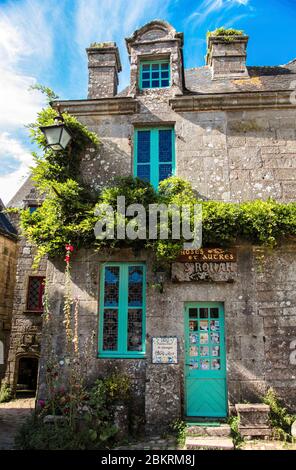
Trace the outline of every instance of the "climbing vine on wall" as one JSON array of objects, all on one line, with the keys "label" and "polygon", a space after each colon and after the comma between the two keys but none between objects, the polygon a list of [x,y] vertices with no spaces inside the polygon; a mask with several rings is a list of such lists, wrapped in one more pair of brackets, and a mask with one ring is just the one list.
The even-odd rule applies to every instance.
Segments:
[{"label": "climbing vine on wall", "polygon": [[[183,245],[184,239],[173,239],[170,230],[168,240],[149,240],[147,223],[147,238],[142,240],[119,240],[115,238],[110,240],[99,240],[95,238],[94,231],[95,224],[100,217],[95,215],[95,209],[100,209],[104,203],[116,208],[117,196],[125,196],[127,205],[140,202],[147,209],[150,204],[160,203],[176,205],[202,203],[203,219],[203,245],[225,245],[234,243],[237,239],[244,239],[256,244],[262,244],[273,246],[283,237],[296,236],[296,203],[282,204],[272,200],[264,201],[258,200],[241,203],[229,203],[218,201],[204,201],[200,200],[189,183],[175,176],[161,182],[157,191],[148,183],[132,177],[116,178],[100,190],[96,190],[85,184],[81,176],[80,165],[84,153],[92,147],[98,149],[99,141],[97,135],[91,132],[74,117],[64,112],[63,116],[74,137],[70,152],[68,150],[55,152],[46,147],[46,140],[38,127],[53,124],[57,112],[49,106],[40,112],[35,123],[28,126],[32,139],[42,151],[41,155],[34,153],[35,165],[31,172],[38,191],[43,201],[39,208],[31,214],[29,210],[22,210],[20,218],[23,233],[37,248],[37,259],[46,254],[50,256],[63,256],[65,243],[73,243],[76,250],[83,247],[99,249],[108,248],[112,249],[128,246],[136,250],[147,247],[153,251],[158,259],[174,260]],[[128,224],[132,218],[125,216],[124,225]],[[172,215],[169,211],[169,220],[171,224]]]}]

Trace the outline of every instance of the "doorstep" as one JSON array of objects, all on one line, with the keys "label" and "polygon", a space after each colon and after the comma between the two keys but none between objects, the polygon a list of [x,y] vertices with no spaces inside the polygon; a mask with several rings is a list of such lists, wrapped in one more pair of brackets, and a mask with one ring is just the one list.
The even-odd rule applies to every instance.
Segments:
[{"label": "doorstep", "polygon": [[195,437],[187,436],[185,443],[185,449],[190,450],[234,450],[234,445],[232,439],[229,437],[213,437],[209,436],[207,437]]}]

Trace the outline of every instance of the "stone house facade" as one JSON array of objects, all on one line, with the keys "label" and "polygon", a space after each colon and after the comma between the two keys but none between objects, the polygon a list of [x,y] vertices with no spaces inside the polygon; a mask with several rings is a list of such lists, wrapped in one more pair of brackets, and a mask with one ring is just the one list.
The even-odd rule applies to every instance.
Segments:
[{"label": "stone house facade", "polygon": [[0,199],[0,383],[4,376],[7,364],[12,316],[13,297],[14,293],[15,281],[16,255],[17,232],[15,228],[11,223],[6,214],[3,212],[4,206]]},{"label": "stone house facade", "polygon": [[[293,354],[296,344],[296,244],[292,239],[272,250],[244,243],[225,251],[218,247],[200,252],[182,254],[186,258],[171,264],[171,276],[162,279],[163,293],[153,288],[154,275],[149,251],[134,254],[127,248],[113,253],[96,253],[90,248],[73,254],[71,275],[73,296],[79,298],[78,332],[81,346],[94,334],[93,350],[87,365],[87,377],[90,382],[112,370],[123,371],[131,377],[133,388],[133,413],[149,432],[166,428],[173,419],[180,417],[214,419],[226,417],[234,405],[245,401],[258,402],[268,387],[272,386],[290,409],[296,411],[295,392],[296,367]],[[63,111],[68,111],[99,136],[102,143],[98,150],[86,152],[81,163],[81,175],[92,188],[102,188],[117,175],[135,175],[149,179],[154,185],[172,173],[187,180],[203,198],[231,202],[272,198],[281,202],[294,201],[296,188],[296,103],[292,93],[296,78],[296,61],[273,67],[250,67],[246,65],[247,36],[237,36],[229,43],[218,37],[209,38],[206,66],[185,70],[183,56],[183,35],[164,21],[153,21],[136,31],[126,41],[130,62],[130,86],[117,94],[118,74],[122,68],[116,43],[97,44],[87,50],[89,61],[89,93],[87,99],[54,102]],[[66,354],[61,325],[65,279],[63,261],[54,259],[47,262],[46,274],[51,310],[57,324],[53,347],[60,359]],[[44,377],[46,357],[41,353],[38,395],[47,396]],[[25,308],[21,302],[15,309],[15,316]],[[37,318],[29,316],[31,327]]]},{"label": "stone house facade", "polygon": [[[43,310],[42,299],[43,287],[46,270],[46,259],[42,260],[37,270],[33,265],[35,253],[34,247],[22,236],[18,236],[15,256],[16,260],[14,275],[14,282],[15,288],[11,310],[10,346],[7,356],[7,364],[5,370],[5,381],[10,387],[13,395],[17,392],[28,393],[32,394],[36,392],[41,340],[42,328],[42,316]],[[30,176],[8,204],[8,207],[21,209],[29,207],[31,212],[40,205],[41,201],[38,196]],[[16,228],[19,222],[17,214],[10,214]]]}]

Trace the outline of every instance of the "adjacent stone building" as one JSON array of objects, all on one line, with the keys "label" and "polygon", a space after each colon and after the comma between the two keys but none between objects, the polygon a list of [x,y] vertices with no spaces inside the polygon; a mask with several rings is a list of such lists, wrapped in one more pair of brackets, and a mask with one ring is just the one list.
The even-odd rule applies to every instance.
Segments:
[{"label": "adjacent stone building", "polygon": [[13,298],[15,282],[16,254],[17,232],[7,216],[4,212],[4,205],[0,199],[0,384],[6,370],[12,317]]},{"label": "adjacent stone building", "polygon": [[[227,250],[215,247],[191,253],[183,252],[183,258],[172,264],[171,275],[162,279],[163,294],[152,287],[154,277],[150,252],[141,252],[137,256],[127,249],[109,253],[95,253],[91,248],[72,254],[72,296],[79,298],[78,332],[81,346],[95,333],[95,340],[86,372],[89,382],[111,370],[124,371],[132,378],[134,399],[134,414],[150,433],[165,428],[176,417],[215,419],[226,417],[234,405],[245,401],[258,402],[268,387],[272,386],[290,409],[296,411],[295,392],[296,367],[294,357],[296,334],[296,243],[291,239],[272,251],[245,243]],[[149,180],[156,188],[159,181],[173,174],[188,180],[203,198],[234,202],[271,198],[283,202],[295,201],[296,187],[296,105],[294,94],[296,75],[296,60],[282,66],[266,67],[250,67],[246,65],[247,36],[234,36],[230,42],[218,37],[209,38],[206,66],[185,70],[183,56],[183,35],[164,21],[153,21],[136,31],[126,42],[130,60],[130,84],[123,92],[117,93],[118,74],[121,67],[116,43],[93,44],[87,51],[89,59],[89,96],[86,100],[58,101],[60,109],[74,115],[101,138],[100,149],[86,153],[81,162],[81,175],[90,186],[100,189],[116,175],[135,175]],[[65,276],[63,260],[48,260],[46,273],[51,311],[58,324],[62,321]],[[17,296],[26,289],[21,270],[27,258],[26,276],[30,275],[31,253],[24,246],[19,264]],[[65,352],[61,323],[57,326],[53,346],[61,360]],[[23,294],[13,308],[15,321],[23,323],[25,306]],[[39,397],[47,396],[44,375],[45,354],[41,359]],[[30,311],[25,318],[31,333],[38,317]],[[23,346],[11,348],[12,359]],[[11,367],[11,382],[15,372]]]},{"label": "adjacent stone building", "polygon": [[[11,317],[10,344],[5,374],[5,382],[8,383],[13,394],[19,392],[27,394],[32,394],[36,392],[40,350],[42,327],[42,323],[43,303],[42,299],[44,287],[44,281],[46,269],[46,260],[42,260],[38,268],[33,267],[35,251],[29,242],[23,237],[19,235],[17,245],[15,248],[15,259],[14,280],[15,290],[13,300],[11,298]],[[41,202],[37,194],[30,176],[9,203],[8,206],[20,209],[28,208],[33,212]],[[12,215],[16,226],[18,226],[18,214]]]}]

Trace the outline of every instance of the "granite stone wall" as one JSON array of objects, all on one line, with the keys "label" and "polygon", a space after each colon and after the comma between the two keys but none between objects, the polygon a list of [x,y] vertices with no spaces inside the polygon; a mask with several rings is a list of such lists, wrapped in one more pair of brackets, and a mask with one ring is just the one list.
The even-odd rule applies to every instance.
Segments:
[{"label": "granite stone wall", "polygon": [[[289,408],[295,412],[295,385],[296,365],[291,362],[291,346],[296,337],[296,299],[295,294],[296,244],[286,244],[272,250],[246,245],[237,246],[237,278],[233,283],[186,282],[172,283],[169,278],[165,283],[163,293],[159,293],[151,284],[153,277],[151,269],[152,261],[148,253],[143,252],[135,259],[129,250],[122,250],[111,257],[83,250],[73,256],[72,266],[73,296],[79,299],[78,331],[81,352],[93,334],[92,351],[85,365],[85,378],[88,383],[115,370],[127,373],[132,378],[133,394],[133,418],[139,427],[146,423],[146,431],[152,433],[166,428],[176,418],[184,415],[184,306],[186,302],[212,301],[224,303],[225,321],[228,401],[230,406],[246,401],[258,402],[269,386],[273,387]],[[97,354],[97,342],[99,315],[98,311],[100,263],[106,261],[145,261],[147,265],[146,359],[100,359]],[[55,346],[61,361],[65,355],[65,345],[63,333],[63,288],[64,282],[63,263],[49,262],[47,270],[50,295],[50,310],[56,319]],[[179,363],[175,365],[151,364],[151,337],[162,336],[178,336]],[[41,383],[39,393],[41,398],[46,395],[43,358],[41,365]]]},{"label": "granite stone wall", "polygon": [[11,327],[12,315],[13,298],[15,283],[16,255],[16,238],[5,236],[0,233],[0,339],[1,343],[0,360],[0,383],[4,375],[7,362],[7,360]]},{"label": "granite stone wall", "polygon": [[42,330],[42,317],[40,313],[27,311],[27,297],[29,276],[44,276],[46,271],[46,259],[42,260],[37,270],[32,267],[35,253],[34,249],[24,238],[20,238],[18,244],[16,253],[17,259],[15,281],[15,291],[12,310],[12,319],[10,339],[10,344],[5,375],[5,380],[10,386],[13,392],[15,392],[17,383],[19,358],[26,357],[39,358]]},{"label": "granite stone wall", "polygon": [[87,182],[96,187],[101,187],[117,175],[126,175],[133,172],[133,141],[134,129],[141,125],[152,126],[171,125],[175,128],[176,174],[189,181],[201,196],[211,199],[236,202],[247,200],[274,198],[278,201],[287,202],[295,200],[296,182],[296,110],[292,109],[281,110],[265,109],[235,111],[189,112],[175,113],[168,104],[169,96],[157,90],[147,90],[144,95],[139,96],[140,109],[138,114],[120,116],[116,115],[104,116],[79,116],[80,120],[101,137],[101,145],[98,151],[87,152],[82,162],[81,170]]}]

